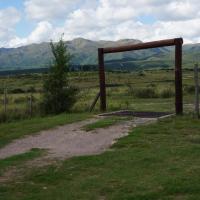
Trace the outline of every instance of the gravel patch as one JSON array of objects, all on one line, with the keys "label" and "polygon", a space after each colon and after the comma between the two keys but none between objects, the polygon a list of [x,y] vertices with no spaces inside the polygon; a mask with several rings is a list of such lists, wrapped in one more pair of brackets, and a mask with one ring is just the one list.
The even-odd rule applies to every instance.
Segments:
[{"label": "gravel patch", "polygon": [[156,121],[158,119],[146,118],[136,118],[131,121],[122,122],[106,128],[102,128],[87,132],[82,129],[82,127],[96,121],[101,117],[87,120],[58,127],[54,129],[43,131],[33,136],[27,136],[23,138],[15,140],[11,143],[4,147],[0,149],[0,159],[2,159],[15,155],[24,153],[29,151],[33,148],[47,149],[48,152],[46,156],[47,158],[62,159],[68,158],[74,156],[87,155],[98,154],[103,152],[111,146],[117,139],[127,135],[131,127],[134,127]]}]

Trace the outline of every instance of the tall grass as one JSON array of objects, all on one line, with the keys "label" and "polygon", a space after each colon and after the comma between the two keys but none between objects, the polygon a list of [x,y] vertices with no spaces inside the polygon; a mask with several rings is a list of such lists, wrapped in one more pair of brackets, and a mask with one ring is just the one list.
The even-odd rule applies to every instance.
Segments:
[{"label": "tall grass", "polygon": [[[127,109],[134,109],[141,110],[141,108],[150,109],[154,106],[155,107],[160,103],[158,102],[166,103],[173,100],[175,94],[174,90],[173,71],[145,71],[125,73],[115,72],[106,72],[106,84],[110,84],[106,89],[108,109],[110,110]],[[29,99],[31,92],[34,97],[32,117],[41,115],[39,107],[42,91],[42,75],[29,75],[27,76],[17,76],[9,77],[9,81],[7,81],[7,89],[8,93],[7,106],[7,113],[5,119],[4,106],[4,97],[3,93],[5,89],[2,87],[8,78],[0,77],[0,122],[24,119],[26,118],[30,118],[29,103]],[[88,111],[96,95],[99,91],[99,81],[97,72],[76,72],[70,73],[69,78],[70,84],[79,88],[79,93],[77,97],[77,101],[72,109],[72,112],[83,112]],[[188,104],[192,102],[194,93],[193,72],[188,72],[182,77],[188,76],[188,78],[183,80],[184,95],[188,98],[185,98]],[[94,110],[95,111],[99,111],[99,101]],[[162,108],[166,109],[164,104],[160,106],[161,111]],[[151,103],[151,107],[146,107],[150,105]]]},{"label": "tall grass", "polygon": [[165,88],[158,90],[157,87],[151,86],[149,88],[149,86],[142,88],[135,88],[131,85],[128,85],[128,94],[129,94],[136,98],[169,98],[174,97],[175,94],[173,89],[171,87]]}]

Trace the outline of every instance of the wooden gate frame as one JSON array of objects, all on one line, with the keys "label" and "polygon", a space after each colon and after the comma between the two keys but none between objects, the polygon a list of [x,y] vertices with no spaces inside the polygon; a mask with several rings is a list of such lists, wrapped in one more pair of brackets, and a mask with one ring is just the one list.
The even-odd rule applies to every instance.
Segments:
[{"label": "wooden gate frame", "polygon": [[104,54],[115,53],[129,51],[154,48],[169,46],[175,46],[175,100],[176,114],[179,115],[183,114],[183,103],[182,82],[182,51],[183,39],[181,38],[175,38],[173,39],[163,40],[144,43],[139,43],[139,44],[116,47],[100,48],[98,50],[99,74],[100,88],[100,110],[102,111],[106,111],[106,88],[105,77],[104,58]]}]

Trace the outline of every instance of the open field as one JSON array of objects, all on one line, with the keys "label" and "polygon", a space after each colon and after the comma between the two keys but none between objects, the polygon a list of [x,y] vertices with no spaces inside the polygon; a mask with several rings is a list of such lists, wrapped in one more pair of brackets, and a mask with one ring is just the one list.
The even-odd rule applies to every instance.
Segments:
[{"label": "open field", "polygon": [[[0,200],[35,200],[44,199],[95,200],[123,199],[150,200],[173,200],[178,199],[197,200],[200,195],[199,153],[200,135],[200,125],[199,120],[193,119],[190,114],[182,117],[173,117],[161,120],[157,123],[130,129],[130,134],[117,142],[107,151],[100,155],[76,157],[53,162],[43,166],[35,166],[29,163],[35,159],[44,159],[43,155],[47,153],[46,148],[36,148],[21,154],[0,160],[0,173],[3,177],[0,186]],[[89,114],[87,112],[91,103],[99,90],[98,85],[98,72],[70,73],[70,83],[79,88],[78,100],[74,106],[71,113],[45,117],[39,112],[39,105],[42,95],[42,75],[32,75],[0,78],[1,92],[1,118],[4,112],[3,101],[3,85],[6,85],[8,92],[8,98],[7,111],[11,118],[7,121],[12,121],[21,117],[21,121],[0,123],[0,149],[13,141],[27,136],[34,135],[39,137],[38,133],[43,130],[47,130],[45,133],[48,137],[48,129],[68,124],[90,118],[93,114],[98,112],[98,103],[93,113]],[[129,109],[137,111],[165,111],[174,112],[174,73],[170,70],[156,70],[131,73],[107,72],[107,86],[108,111],[123,109]],[[122,136],[127,135],[127,130],[119,123],[124,123],[131,118],[110,117],[75,128],[71,127],[69,134],[71,138],[79,137],[79,129],[86,132],[81,137],[94,137],[94,142],[85,141],[86,147],[95,146],[95,141],[101,142],[102,137],[108,139],[105,134],[116,136],[116,131],[119,136],[125,131]],[[183,76],[184,102],[185,112],[190,113],[193,108],[194,95],[193,76],[193,71],[184,71]],[[30,119],[28,98],[32,93],[34,97],[33,106],[33,118]],[[73,155],[86,155],[84,154],[76,154],[78,150],[67,149],[69,145],[65,148],[67,156],[68,150]],[[56,141],[48,139],[47,145],[56,143]],[[110,146],[112,137],[106,147]],[[115,126],[114,133],[112,126]],[[81,149],[82,145],[77,145]]]},{"label": "open field", "polygon": [[79,199],[92,200],[96,199],[117,200],[127,199],[136,200],[156,200],[160,199],[165,200],[185,199],[190,200],[194,200],[199,199],[200,193],[200,168],[199,152],[200,136],[200,125],[199,121],[193,119],[188,116],[165,119],[157,123],[133,129],[127,137],[121,139],[112,147],[112,151],[107,151],[101,155],[77,157],[41,168],[30,167],[25,169],[24,175],[21,175],[19,181],[17,178],[9,182],[0,185],[0,199],[5,200],[48,199],[49,200],[57,199],[61,200],[64,199],[75,200]]},{"label": "open field", "polygon": [[[133,72],[128,73],[116,72],[106,72],[106,79],[108,86],[107,88],[108,110],[130,109],[140,111],[165,111],[174,112],[174,70],[155,70],[151,71]],[[7,98],[7,122],[13,119],[17,119],[30,117],[30,95],[33,94],[32,109],[32,115],[38,116],[40,113],[39,105],[42,97],[42,78],[45,78],[40,74],[33,75],[25,75],[10,77],[0,77],[0,84],[1,85],[0,92],[0,121],[4,121],[4,96],[3,92],[5,85],[8,91]],[[73,108],[72,112],[83,112],[88,111],[91,104],[99,90],[98,84],[99,86],[98,72],[73,72],[69,74],[70,80],[70,84],[79,88],[79,92],[76,103]],[[194,100],[194,94],[193,71],[184,70],[183,75],[184,106],[186,112],[191,111]],[[97,104],[95,108],[95,112],[99,110],[99,104]]]}]

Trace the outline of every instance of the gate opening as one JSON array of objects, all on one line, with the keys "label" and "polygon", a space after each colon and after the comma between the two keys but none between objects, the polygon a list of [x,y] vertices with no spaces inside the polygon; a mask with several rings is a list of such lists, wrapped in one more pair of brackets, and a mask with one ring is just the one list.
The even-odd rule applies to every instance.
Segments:
[{"label": "gate opening", "polygon": [[173,39],[164,40],[149,42],[132,45],[121,46],[117,47],[99,48],[98,51],[99,74],[100,90],[100,94],[99,92],[100,98],[100,110],[104,112],[107,110],[106,101],[106,88],[105,75],[104,58],[104,54],[115,53],[138,50],[146,49],[163,47],[170,46],[175,46],[175,106],[176,114],[178,115],[182,115],[183,113],[183,102],[182,81],[182,51],[183,39],[181,38],[177,38]]}]

